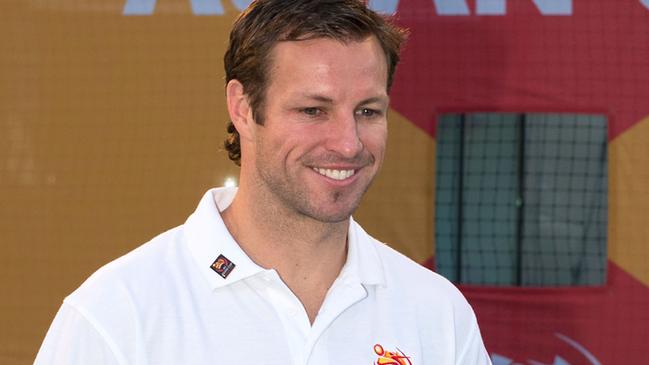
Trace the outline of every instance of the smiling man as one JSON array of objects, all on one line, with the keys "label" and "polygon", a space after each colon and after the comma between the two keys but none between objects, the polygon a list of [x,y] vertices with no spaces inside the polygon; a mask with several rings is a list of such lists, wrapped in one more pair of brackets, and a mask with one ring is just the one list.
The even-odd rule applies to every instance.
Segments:
[{"label": "smiling man", "polygon": [[219,188],[208,191],[185,224],[167,232],[98,271],[63,302],[36,360],[36,364],[429,364],[490,364],[473,311],[454,285],[370,237],[350,218],[383,162],[387,136],[388,93],[404,33],[356,0],[262,0],[253,2],[234,24],[225,58],[227,106],[231,120],[225,145],[231,159],[241,166],[239,188]]}]

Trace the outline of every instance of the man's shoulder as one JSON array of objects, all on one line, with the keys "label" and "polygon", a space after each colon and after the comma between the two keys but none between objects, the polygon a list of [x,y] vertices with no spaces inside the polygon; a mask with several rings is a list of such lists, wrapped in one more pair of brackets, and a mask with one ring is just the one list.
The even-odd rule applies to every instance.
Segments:
[{"label": "man's shoulder", "polygon": [[[72,356],[76,358],[95,359],[104,355],[114,357],[121,363],[129,363],[134,362],[141,327],[150,323],[161,311],[161,306],[168,303],[180,286],[177,279],[178,272],[182,272],[187,255],[182,253],[184,244],[182,226],[162,233],[141,246],[105,265],[92,274],[85,282],[65,299],[40,351],[43,363],[52,361],[43,359],[53,356]],[[66,350],[57,346],[60,340],[72,344]],[[93,363],[84,359],[83,363]],[[67,360],[59,362],[72,363]]]},{"label": "man's shoulder", "polygon": [[117,302],[131,297],[136,293],[142,294],[152,290],[152,283],[161,282],[167,280],[177,266],[184,255],[179,252],[183,250],[182,245],[182,225],[162,233],[131,251],[101,267],[85,280],[82,285],[66,298],[66,303],[78,307],[92,306],[97,302]]},{"label": "man's shoulder", "polygon": [[375,246],[384,265],[387,278],[393,277],[397,280],[409,279],[415,285],[433,286],[456,289],[454,285],[444,277],[433,271],[393,248],[389,244],[373,239]]}]

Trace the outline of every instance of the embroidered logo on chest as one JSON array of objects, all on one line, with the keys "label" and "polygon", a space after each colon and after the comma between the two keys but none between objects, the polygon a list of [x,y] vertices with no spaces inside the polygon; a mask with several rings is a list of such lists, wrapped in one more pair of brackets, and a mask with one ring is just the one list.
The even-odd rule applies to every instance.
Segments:
[{"label": "embroidered logo on chest", "polygon": [[377,343],[374,347],[374,353],[380,356],[376,360],[372,365],[413,365],[411,361],[410,362],[410,357],[405,354],[400,350],[398,348],[394,351],[386,351],[381,345]]},{"label": "embroidered logo on chest", "polygon": [[381,344],[375,344],[373,348],[375,354],[379,356],[377,360],[372,365],[413,365],[409,357],[400,350],[397,347],[395,351],[386,351]]}]

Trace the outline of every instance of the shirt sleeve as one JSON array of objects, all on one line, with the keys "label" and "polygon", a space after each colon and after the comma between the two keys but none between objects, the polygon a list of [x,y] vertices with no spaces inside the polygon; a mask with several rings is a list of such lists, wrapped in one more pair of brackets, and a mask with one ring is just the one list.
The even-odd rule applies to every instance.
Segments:
[{"label": "shirt sleeve", "polygon": [[69,304],[64,302],[49,329],[34,362],[35,365],[63,364],[68,365],[126,365],[126,361],[116,355],[114,343],[102,330],[76,308]]},{"label": "shirt sleeve", "polygon": [[462,352],[458,358],[457,365],[493,365],[483,343],[477,324],[471,333],[468,337]]}]

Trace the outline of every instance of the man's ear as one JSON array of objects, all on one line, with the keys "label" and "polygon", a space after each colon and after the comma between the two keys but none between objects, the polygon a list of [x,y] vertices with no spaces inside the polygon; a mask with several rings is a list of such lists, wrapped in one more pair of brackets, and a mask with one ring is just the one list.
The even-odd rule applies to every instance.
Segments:
[{"label": "man's ear", "polygon": [[249,103],[247,95],[245,94],[243,85],[238,80],[234,79],[229,81],[226,87],[226,95],[228,112],[231,120],[239,133],[241,139],[252,140],[254,133],[254,120],[252,114],[252,110]]}]

